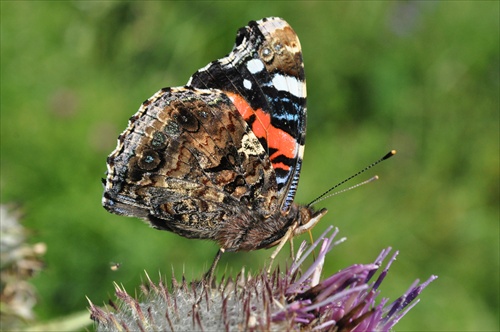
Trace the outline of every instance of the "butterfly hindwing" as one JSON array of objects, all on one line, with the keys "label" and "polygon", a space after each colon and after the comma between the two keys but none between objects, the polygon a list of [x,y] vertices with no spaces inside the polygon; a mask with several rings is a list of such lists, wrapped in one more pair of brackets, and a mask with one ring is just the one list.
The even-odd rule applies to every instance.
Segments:
[{"label": "butterfly hindwing", "polygon": [[168,88],[160,91],[147,101],[132,119],[128,129],[121,135],[123,143],[109,159],[110,169],[108,174],[118,183],[110,188],[108,195],[115,197],[116,208],[125,209],[130,208],[120,202],[125,201],[133,206],[135,213],[148,220],[157,228],[172,231],[187,237],[204,238],[212,236],[225,221],[238,215],[242,218],[251,211],[260,215],[270,215],[276,208],[276,183],[270,162],[256,137],[225,94],[216,91],[184,88]]}]

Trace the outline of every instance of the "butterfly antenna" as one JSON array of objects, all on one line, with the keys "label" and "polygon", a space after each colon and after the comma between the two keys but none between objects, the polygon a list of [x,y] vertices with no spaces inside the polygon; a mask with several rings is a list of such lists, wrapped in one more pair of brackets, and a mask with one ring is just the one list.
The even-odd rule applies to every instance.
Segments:
[{"label": "butterfly antenna", "polygon": [[335,189],[347,182],[363,173],[383,161],[391,157],[396,154],[396,150],[392,150],[378,160],[367,166],[355,174],[351,176],[340,182],[322,194],[307,205],[309,207],[318,202],[327,198],[338,194],[355,188],[360,186],[378,179],[378,176],[375,176],[367,180],[348,188],[328,195],[330,193]]}]

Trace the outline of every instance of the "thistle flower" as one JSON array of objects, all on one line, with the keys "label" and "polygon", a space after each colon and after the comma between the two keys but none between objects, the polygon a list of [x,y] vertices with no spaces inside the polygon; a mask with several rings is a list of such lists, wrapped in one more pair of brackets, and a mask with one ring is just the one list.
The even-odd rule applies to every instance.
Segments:
[{"label": "thistle flower", "polygon": [[43,264],[40,258],[46,252],[46,246],[43,242],[32,245],[26,244],[26,229],[21,225],[19,221],[21,214],[19,210],[15,210],[5,205],[0,205],[0,291],[0,302],[1,306],[0,325],[3,329],[15,329],[25,325],[29,321],[34,321],[34,317],[33,308],[37,302],[35,289],[27,280],[43,268]]},{"label": "thistle flower", "polygon": [[[416,298],[427,285],[438,277],[432,276],[420,285],[418,280],[400,297],[389,304],[387,299],[383,299],[376,305],[375,299],[380,294],[379,288],[397,254],[393,254],[386,265],[376,279],[373,278],[392,249],[385,249],[373,263],[353,265],[323,280],[320,279],[327,253],[336,245],[344,240],[333,241],[339,230],[330,228],[309,247],[303,242],[291,266],[281,273],[278,267],[269,276],[265,271],[251,277],[242,270],[234,280],[229,278],[212,287],[205,287],[200,283],[194,282],[189,284],[184,278],[180,284],[173,279],[170,292],[163,281],[155,285],[147,275],[147,282],[140,287],[143,294],[141,302],[131,296],[121,287],[115,284],[117,303],[110,301],[110,307],[104,309],[96,306],[89,299],[91,316],[96,323],[97,331],[129,331],[133,330],[178,331],[194,330],[257,331],[292,331],[296,330],[327,331],[388,331],[418,302]],[[317,246],[321,246],[317,259],[302,274],[300,271],[305,260]]]}]

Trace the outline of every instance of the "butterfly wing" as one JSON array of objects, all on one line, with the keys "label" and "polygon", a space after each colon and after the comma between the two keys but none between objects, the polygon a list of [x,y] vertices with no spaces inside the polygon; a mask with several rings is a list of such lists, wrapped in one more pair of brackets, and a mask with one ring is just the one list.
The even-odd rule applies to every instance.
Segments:
[{"label": "butterfly wing", "polygon": [[[131,118],[128,129],[120,135],[117,148],[108,158],[108,173],[102,205],[109,211],[118,214],[139,217],[149,221],[155,228],[168,230],[189,238],[215,239],[216,235],[228,220],[238,219],[248,227],[254,216],[267,216],[277,210],[277,191],[275,175],[266,153],[257,138],[226,95],[219,91],[188,88],[167,88],[160,91],[143,104],[138,112]],[[227,249],[236,248],[239,237],[235,236],[220,245]]]},{"label": "butterfly wing", "polygon": [[239,29],[233,50],[224,58],[214,61],[194,74],[188,82],[188,86],[205,89],[220,89],[226,93],[259,140],[267,154],[275,172],[278,189],[279,205],[283,211],[287,211],[293,202],[299,178],[305,142],[306,122],[306,89],[304,69],[299,39],[287,22],[279,18],[267,18],[256,22],[252,20],[247,27]]},{"label": "butterfly wing", "polygon": [[283,19],[268,18],[256,22],[252,21],[238,32],[235,45],[231,53],[199,70],[190,79],[186,87],[163,89],[147,100],[130,120],[128,128],[119,137],[117,147],[108,158],[108,169],[102,204],[108,211],[122,215],[139,217],[148,221],[156,228],[172,231],[185,237],[216,240],[224,250],[253,250],[269,246],[283,237],[292,223],[302,224],[311,218],[312,212],[293,203],[300,172],[305,140],[306,116],[306,88],[300,43],[294,31]]}]

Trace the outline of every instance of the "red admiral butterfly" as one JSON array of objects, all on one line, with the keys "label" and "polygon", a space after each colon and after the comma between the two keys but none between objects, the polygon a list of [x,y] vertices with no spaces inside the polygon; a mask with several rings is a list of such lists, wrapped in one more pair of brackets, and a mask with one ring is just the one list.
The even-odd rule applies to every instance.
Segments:
[{"label": "red admiral butterfly", "polygon": [[142,218],[157,229],[171,231],[187,238],[208,239],[216,241],[221,248],[213,267],[223,251],[247,251],[271,247],[309,229],[317,223],[327,210],[314,211],[311,207],[299,205],[293,202],[299,178],[304,149],[306,125],[306,87],[301,48],[297,35],[284,19],[273,17],[251,22],[238,31],[233,50],[226,57],[212,62],[195,73],[184,87],[163,88],[143,103],[138,112],[130,119],[128,128],[119,136],[117,147],[107,159],[107,175],[102,203],[106,210],[116,214]]}]

